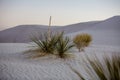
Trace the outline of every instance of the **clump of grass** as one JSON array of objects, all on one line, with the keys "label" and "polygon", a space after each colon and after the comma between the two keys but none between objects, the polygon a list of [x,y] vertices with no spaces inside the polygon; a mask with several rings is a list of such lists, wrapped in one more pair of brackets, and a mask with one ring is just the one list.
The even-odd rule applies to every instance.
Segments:
[{"label": "clump of grass", "polygon": [[119,54],[117,55],[113,55],[110,61],[110,57],[109,59],[105,57],[105,59],[104,57],[105,63],[109,73],[109,80],[120,80],[120,58]]},{"label": "clump of grass", "polygon": [[47,34],[41,34],[42,38],[40,37],[41,38],[34,36],[32,36],[31,39],[34,44],[32,44],[32,49],[30,49],[29,51],[25,51],[28,53],[34,53],[31,55],[35,55],[35,57],[39,57],[51,54],[54,54],[56,43],[57,45],[58,40],[58,36],[54,34],[55,35],[51,34],[50,39],[49,41],[48,36]]},{"label": "clump of grass", "polygon": [[73,41],[78,49],[80,51],[78,52],[83,51],[84,51],[84,48],[88,46],[89,46],[89,45],[92,40],[92,39],[91,35],[90,35],[86,33],[82,33],[84,34],[79,34],[74,37]]},{"label": "clump of grass", "polygon": [[28,51],[28,52],[35,53],[36,58],[37,57],[39,57],[49,54],[57,55],[56,54],[61,58],[65,58],[68,57],[68,54],[65,53],[68,52],[74,45],[73,46],[70,42],[70,39],[68,37],[64,37],[64,32],[60,32],[62,33],[53,34],[49,34],[51,35],[49,38],[47,34],[44,34],[43,36],[43,40],[42,38],[38,38],[34,36],[30,39],[34,42],[33,43],[37,44],[36,45],[32,47],[35,48]]},{"label": "clump of grass", "polygon": [[[86,72],[90,77],[90,79],[85,79],[85,77],[79,72],[74,69],[73,68],[73,72],[74,72],[79,76],[81,80],[99,80],[97,79],[102,80],[120,80],[120,58],[119,54],[117,55],[114,54],[111,58],[107,56],[103,58],[103,62],[102,62],[96,57],[95,59],[91,59],[87,57],[87,60],[88,64],[87,62],[86,67],[84,67],[86,71]],[[95,77],[96,76],[98,77]]]},{"label": "clump of grass", "polygon": [[56,46],[56,50],[60,58],[64,58],[68,57],[68,54],[65,54],[73,47],[75,46],[71,43],[70,44],[70,39],[68,37],[64,37],[64,32],[61,33]]}]

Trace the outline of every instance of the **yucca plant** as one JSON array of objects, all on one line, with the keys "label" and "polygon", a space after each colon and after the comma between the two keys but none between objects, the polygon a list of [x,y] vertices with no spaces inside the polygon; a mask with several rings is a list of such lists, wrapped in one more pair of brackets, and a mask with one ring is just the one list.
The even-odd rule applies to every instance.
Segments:
[{"label": "yucca plant", "polygon": [[[87,57],[87,60],[88,64],[87,62],[86,67],[84,67],[86,71],[86,72],[90,77],[91,78],[87,79],[82,75],[81,74],[81,73],[75,70],[72,71],[75,72],[80,78],[80,80],[99,80],[97,79],[102,80],[120,80],[120,55],[119,54],[117,55],[114,54],[111,58],[107,56],[103,58],[103,61],[101,61],[96,57],[95,59],[91,59]],[[98,77],[95,77],[96,76]]]},{"label": "yucca plant", "polygon": [[78,48],[79,52],[82,51],[84,51],[84,48],[88,46],[89,46],[89,45],[92,40],[92,39],[91,35],[90,35],[86,33],[82,33],[84,34],[79,34],[74,37],[73,41],[77,48]]},{"label": "yucca plant", "polygon": [[71,70],[76,74],[77,74],[80,79],[81,80],[86,80],[82,74],[78,71],[69,65],[68,65]]},{"label": "yucca plant", "polygon": [[57,35],[52,35],[50,40],[48,39],[48,35],[46,34],[45,33],[43,39],[38,38],[34,36],[34,37],[31,38],[31,39],[35,44],[37,46],[34,46],[35,49],[29,51],[34,52],[41,53],[41,55],[44,54],[53,54],[55,50],[55,47],[58,41],[58,39]]},{"label": "yucca plant", "polygon": [[49,38],[47,34],[41,35],[44,37],[40,38],[34,36],[30,39],[34,42],[32,43],[35,43],[35,47],[34,45],[33,48],[30,50],[26,52],[32,53],[36,53],[34,54],[36,58],[37,57],[43,56],[47,54],[52,54],[57,55],[61,58],[64,58],[69,56],[69,55],[65,53],[68,52],[74,45],[71,43],[69,38],[68,37],[64,37],[64,32],[60,32],[62,33],[58,33],[52,34],[51,32],[51,36],[50,34]]},{"label": "yucca plant", "polygon": [[64,32],[62,32],[59,36],[59,37],[56,47],[57,52],[60,58],[64,58],[67,57],[66,51],[67,53],[74,45],[71,43],[69,38],[68,37],[64,37]]},{"label": "yucca plant", "polygon": [[109,74],[109,80],[120,80],[120,55],[119,54],[117,55],[114,54],[111,59],[109,57],[109,59],[105,57],[105,59],[104,57],[105,63],[107,67]]}]

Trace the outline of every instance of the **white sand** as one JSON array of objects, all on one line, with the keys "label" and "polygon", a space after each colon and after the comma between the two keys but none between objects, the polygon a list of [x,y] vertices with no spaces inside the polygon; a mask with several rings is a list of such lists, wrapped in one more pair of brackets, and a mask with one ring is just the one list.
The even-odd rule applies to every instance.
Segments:
[{"label": "white sand", "polygon": [[[72,37],[70,38],[72,38],[77,34],[82,32],[91,34],[93,38],[93,41],[91,45],[85,49],[85,52],[82,52],[80,53],[74,48],[71,53],[72,54],[74,55],[74,58],[64,60],[56,57],[54,56],[49,56],[43,57],[36,59],[28,59],[26,54],[22,54],[25,53],[23,52],[29,49],[29,44],[17,43],[0,43],[0,80],[80,80],[77,74],[76,74],[72,71],[70,67],[71,67],[77,70],[83,74],[85,77],[86,75],[83,68],[85,64],[82,58],[85,59],[85,55],[87,55],[91,58],[93,58],[95,54],[96,56],[97,54],[98,58],[102,60],[103,56],[111,56],[111,54],[115,54],[119,55],[120,54],[120,24],[120,19],[119,17],[115,17],[110,19],[109,19],[93,26],[91,27],[93,28],[88,28],[80,31],[68,34],[65,35]],[[20,33],[19,35],[21,35]],[[117,54],[118,52],[119,54]],[[87,77],[89,77],[88,75]]]},{"label": "white sand", "polygon": [[76,49],[73,49],[73,54],[75,58],[67,59],[68,60],[63,60],[54,56],[49,56],[43,57],[36,59],[27,59],[25,55],[22,53],[26,50],[28,50],[28,44],[12,43],[4,43],[0,44],[0,80],[79,80],[79,77],[71,70],[69,66],[70,66],[82,73],[84,76],[84,72],[83,67],[84,63],[81,59],[85,57],[85,55],[89,55],[92,58],[95,53],[101,60],[104,53],[109,55],[114,52],[114,54],[119,52],[120,54],[120,47],[116,47],[108,46],[92,45],[84,50],[86,51],[84,52],[79,53]]}]

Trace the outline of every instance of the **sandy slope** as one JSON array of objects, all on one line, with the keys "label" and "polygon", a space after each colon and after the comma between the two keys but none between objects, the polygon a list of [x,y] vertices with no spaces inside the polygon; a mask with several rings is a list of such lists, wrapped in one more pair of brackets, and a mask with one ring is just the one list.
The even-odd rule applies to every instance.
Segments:
[{"label": "sandy slope", "polygon": [[70,36],[72,38],[76,35],[82,33],[86,33],[91,34],[91,35],[93,38],[93,43],[92,41],[93,44],[104,45],[105,45],[120,46],[120,18],[116,16],[116,17],[108,19],[98,24],[97,24],[91,28],[88,28],[84,30],[69,34],[66,36]]},{"label": "sandy slope", "polygon": [[84,62],[82,60],[85,56],[86,55],[90,56],[92,58],[95,53],[101,60],[104,53],[105,54],[111,55],[111,53],[115,53],[114,54],[119,52],[120,54],[120,47],[105,46],[95,45],[91,45],[90,47],[86,48],[86,51],[84,52],[79,53],[76,49],[73,49],[72,55],[73,53],[74,57],[74,58],[63,60],[54,56],[49,56],[43,57],[36,59],[29,59],[25,57],[27,56],[22,53],[26,50],[28,50],[28,44],[12,43],[4,43],[0,44],[0,80],[79,80],[79,78],[70,68],[70,66],[79,71],[84,75],[84,71],[83,66],[84,68]]},{"label": "sandy slope", "polygon": [[[120,31],[120,16],[116,16],[112,17],[108,19],[101,21],[93,21],[80,23],[64,26],[59,27],[55,26],[53,26],[52,25],[51,30],[55,32],[61,31],[65,31],[66,34],[80,31],[87,30],[87,29],[95,31],[100,29],[101,30],[105,30],[103,29],[114,30],[116,33],[116,29],[118,31]],[[0,40],[1,44],[2,42],[6,43],[5,42],[11,43],[9,42],[18,42],[16,43],[23,42],[30,42],[30,38],[31,34],[38,35],[39,37],[39,34],[47,31],[48,26],[38,25],[22,25],[18,26],[8,29],[1,31],[0,32]],[[112,33],[110,32],[105,32],[108,33]]]},{"label": "sandy slope", "polygon": [[[36,25],[21,25],[19,26],[18,26],[8,29],[1,31],[0,32],[0,41],[1,43],[5,42],[3,43],[8,42],[6,43],[14,42],[12,43],[17,42],[17,43],[21,42],[23,43],[24,42],[30,42],[30,39],[31,35],[35,35],[40,36],[40,33],[44,33],[47,32],[48,28],[48,26]],[[53,27],[52,25],[51,30],[55,32],[61,31],[65,31],[65,33],[69,33],[74,32],[81,30],[83,30],[95,24],[100,22],[101,21],[96,22],[98,21],[94,22],[89,22],[79,23],[71,25],[63,26],[64,27],[60,26],[62,27],[54,26]]]}]

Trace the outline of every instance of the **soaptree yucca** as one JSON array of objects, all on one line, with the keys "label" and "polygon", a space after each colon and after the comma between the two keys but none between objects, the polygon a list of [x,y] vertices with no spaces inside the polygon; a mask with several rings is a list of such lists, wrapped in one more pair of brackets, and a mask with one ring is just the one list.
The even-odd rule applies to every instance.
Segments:
[{"label": "soaptree yucca", "polygon": [[81,80],[99,80],[97,79],[102,80],[120,80],[120,55],[119,54],[115,54],[113,55],[111,56],[113,57],[105,56],[102,61],[100,61],[96,56],[95,59],[91,59],[87,57],[87,62],[86,60],[87,63],[85,67],[84,65],[84,67],[86,71],[87,75],[89,75],[89,78],[85,79],[87,78],[82,75],[81,74],[78,70],[77,72],[76,69],[73,69],[73,73],[74,72],[79,76]]},{"label": "soaptree yucca", "polygon": [[[91,68],[92,66],[92,69],[89,67],[87,67],[89,70],[90,71],[93,69],[93,70],[100,80],[120,80],[120,55],[118,54],[113,54],[111,58],[108,56],[106,56],[103,58],[104,64],[98,59],[96,57],[96,61],[94,58],[94,60],[88,59],[88,63],[89,61]],[[94,77],[94,75],[90,76],[93,77]]]},{"label": "soaptree yucca", "polygon": [[48,54],[51,54],[56,55],[56,54],[61,58],[63,58],[68,57],[66,53],[66,52],[70,50],[74,45],[71,43],[69,38],[64,36],[64,32],[60,32],[62,33],[58,33],[52,34],[52,32],[49,38],[47,34],[41,35],[44,37],[40,38],[33,36],[31,39],[35,45],[30,51],[29,49],[29,52],[34,53],[35,53],[35,56],[38,57]]},{"label": "soaptree yucca", "polygon": [[82,33],[84,34],[79,34],[74,37],[73,41],[76,46],[79,50],[79,52],[82,51],[84,51],[84,48],[88,46],[89,46],[89,45],[92,40],[92,39],[91,35],[90,35],[86,33]]},{"label": "soaptree yucca", "polygon": [[49,35],[45,34],[41,36],[43,36],[43,39],[35,37],[34,35],[31,39],[36,45],[35,48],[33,52],[35,51],[39,51],[39,53],[49,54],[53,54],[55,50],[55,47],[57,43],[58,39],[57,35],[51,35],[50,39],[49,41],[48,36]]},{"label": "soaptree yucca", "polygon": [[59,36],[58,42],[56,46],[56,50],[58,54],[58,55],[60,58],[64,58],[67,57],[66,51],[67,53],[74,45],[71,43],[69,38],[68,37],[64,37],[63,34],[65,33],[62,32]]}]

